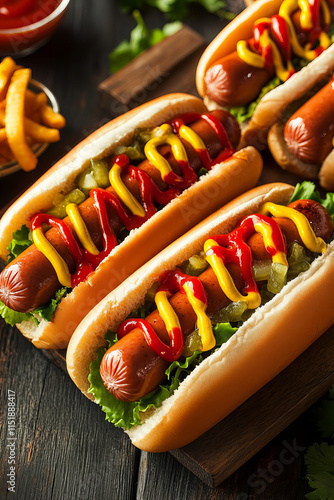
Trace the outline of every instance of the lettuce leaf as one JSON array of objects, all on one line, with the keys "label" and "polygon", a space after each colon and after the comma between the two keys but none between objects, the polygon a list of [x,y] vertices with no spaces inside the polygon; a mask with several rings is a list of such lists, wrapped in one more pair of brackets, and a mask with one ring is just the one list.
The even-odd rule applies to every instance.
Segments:
[{"label": "lettuce leaf", "polygon": [[119,0],[118,2],[122,10],[129,13],[135,9],[142,9],[146,6],[150,6],[155,7],[165,14],[169,19],[176,20],[182,20],[188,15],[193,3],[199,4],[209,12],[212,13],[216,13],[225,18],[230,19],[233,14],[224,10],[226,2],[225,0]]},{"label": "lettuce leaf", "polygon": [[40,307],[35,310],[31,312],[25,313],[16,312],[8,307],[0,300],[0,315],[6,322],[8,324],[12,326],[33,319],[33,320],[37,326],[40,322],[36,315],[38,315],[46,321],[50,321],[59,303],[63,297],[67,295],[71,289],[64,287],[56,292],[55,298],[52,299],[50,303]]},{"label": "lettuce leaf", "polygon": [[[140,413],[148,411],[151,408],[158,408],[161,402],[172,395],[187,374],[191,372],[203,359],[207,353],[197,352],[181,361],[178,360],[170,364],[165,373],[167,378],[166,382],[160,385],[157,389],[136,402],[126,402],[120,401],[115,397],[105,388],[100,375],[100,366],[103,356],[107,349],[117,341],[116,333],[108,332],[105,337],[108,344],[106,348],[102,348],[97,351],[97,357],[90,365],[90,374],[88,378],[90,385],[89,392],[93,394],[97,403],[101,406],[106,415],[106,419],[117,427],[123,427],[128,430],[135,425],[139,425],[141,421]],[[217,339],[217,344],[215,348],[225,342],[233,335],[237,328],[232,328],[230,324],[217,324],[213,329],[215,335]]]},{"label": "lettuce leaf", "polygon": [[31,313],[23,313],[17,312],[13,310],[8,307],[1,301],[0,302],[0,314],[5,321],[5,322],[11,326],[15,326],[15,325],[23,322],[24,321],[28,321],[31,317]]},{"label": "lettuce leaf", "polygon": [[26,225],[22,225],[21,229],[17,230],[13,233],[13,237],[12,240],[7,248],[9,252],[8,258],[7,260],[7,264],[13,260],[32,244],[32,241],[30,229]]},{"label": "lettuce leaf", "polygon": [[138,25],[131,32],[129,41],[125,40],[120,43],[111,53],[109,57],[110,65],[110,72],[114,73],[116,72],[148,48],[156,44],[168,36],[179,30],[182,26],[180,22],[168,23],[161,29],[148,29],[139,11],[134,9],[133,15]]},{"label": "lettuce leaf", "polygon": [[316,443],[309,447],[305,455],[305,462],[307,470],[307,477],[309,484],[315,490],[305,496],[310,500],[334,500],[334,446],[324,442],[321,443]]},{"label": "lettuce leaf", "polygon": [[316,187],[314,183],[307,181],[302,182],[296,185],[295,190],[289,202],[290,203],[297,200],[306,199],[310,199],[315,201],[319,203],[327,210],[331,217],[334,226],[334,193],[326,193],[326,196],[323,200],[320,196],[319,192],[316,191]]},{"label": "lettuce leaf", "polygon": [[296,185],[295,190],[289,202],[290,203],[294,201],[305,199],[310,199],[315,201],[319,203],[328,211],[332,218],[334,223],[334,193],[326,193],[326,196],[323,200],[320,195],[316,190],[316,187],[314,183],[307,181],[302,182]]}]

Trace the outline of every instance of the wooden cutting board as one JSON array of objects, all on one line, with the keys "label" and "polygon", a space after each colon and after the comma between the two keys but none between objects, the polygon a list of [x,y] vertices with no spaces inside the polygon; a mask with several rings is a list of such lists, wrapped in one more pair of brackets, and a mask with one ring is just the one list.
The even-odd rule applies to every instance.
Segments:
[{"label": "wooden cutting board", "polygon": [[[217,486],[255,454],[323,395],[334,382],[334,325],[325,333],[303,354],[280,374],[230,415],[194,442],[183,448],[170,452],[177,460],[209,486]],[[279,169],[270,158],[265,156],[265,169],[260,180],[261,184],[274,181],[288,182],[295,184],[299,179]],[[65,350],[42,350],[43,355],[66,372]],[[294,325],[288,325],[290,329]]]},{"label": "wooden cutting board", "polygon": [[[217,486],[243,464],[323,395],[334,382],[334,326],[285,370],[225,419],[197,440],[185,447],[171,452],[174,457],[209,486]],[[150,80],[149,87],[150,93],[144,96],[145,100],[152,98],[172,90],[194,92],[194,79],[196,62],[203,47],[203,40],[186,27],[168,42],[164,41],[163,52],[172,46],[172,52],[178,53],[176,48],[186,38],[193,41],[192,51],[180,51],[176,60],[177,66],[159,67],[160,49],[156,48],[146,53],[154,75],[168,75],[167,81],[156,86]],[[124,87],[123,83],[128,81],[126,67],[120,77],[118,74],[108,79],[100,85],[100,91],[103,97],[103,104],[111,110],[120,111],[120,106],[129,109],[140,103],[140,96],[144,95]],[[259,184],[278,181],[294,184],[301,181],[298,177],[282,171],[267,154],[264,158],[265,167]],[[66,372],[65,351],[42,351],[45,356]],[[187,75],[186,79],[177,78],[177,68],[188,63],[191,71],[182,73]],[[173,81],[176,88],[171,87]]]}]

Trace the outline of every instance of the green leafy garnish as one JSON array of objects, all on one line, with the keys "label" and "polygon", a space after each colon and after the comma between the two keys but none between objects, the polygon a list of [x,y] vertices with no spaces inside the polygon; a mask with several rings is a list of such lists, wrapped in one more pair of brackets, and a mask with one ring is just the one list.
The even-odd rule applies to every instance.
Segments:
[{"label": "green leafy garnish", "polygon": [[124,66],[140,54],[150,47],[156,44],[168,36],[179,30],[182,26],[180,22],[168,23],[161,29],[148,29],[139,11],[135,9],[133,15],[138,25],[131,31],[130,37],[130,41],[124,40],[118,45],[110,55],[110,69],[111,73],[114,73]]},{"label": "green leafy garnish", "polygon": [[13,237],[7,249],[9,252],[7,263],[8,264],[13,260],[32,244],[32,241],[30,229],[25,225],[22,225],[21,229],[17,230],[13,233]]},{"label": "green leafy garnish", "polygon": [[213,332],[216,339],[216,347],[218,347],[227,342],[232,335],[236,332],[237,328],[230,325],[230,323],[217,323],[213,328]]},{"label": "green leafy garnish", "polygon": [[13,310],[8,307],[1,301],[0,302],[0,314],[5,321],[5,322],[11,326],[21,323],[24,321],[28,321],[31,317],[31,313],[23,313],[17,312]]},{"label": "green leafy garnish", "polygon": [[230,20],[233,14],[224,10],[225,4],[226,4],[225,0],[123,0],[119,2],[122,10],[129,13],[136,9],[140,10],[147,6],[155,7],[165,14],[166,14],[169,19],[174,20],[183,20],[189,12],[190,4],[196,3],[200,5],[210,13],[217,14]]},{"label": "green leafy garnish", "polygon": [[47,321],[51,321],[53,315],[62,298],[63,298],[68,294],[71,289],[66,287],[63,287],[57,291],[55,296],[51,301],[50,303],[45,305],[38,308],[30,314],[37,314]]},{"label": "green leafy garnish", "polygon": [[326,193],[326,198],[322,199],[317,191],[314,183],[307,181],[297,184],[294,192],[289,202],[290,203],[294,201],[305,199],[310,199],[315,201],[321,204],[329,213],[334,223],[334,193]]},{"label": "green leafy garnish", "polygon": [[290,203],[297,200],[306,199],[310,199],[319,203],[327,210],[331,217],[334,226],[334,193],[326,193],[326,196],[323,200],[320,196],[319,192],[317,192],[314,183],[307,181],[302,182],[296,185],[295,190],[289,202]]},{"label": "green leafy garnish", "polygon": [[334,435],[334,384],[330,390],[327,398],[322,400],[320,406],[315,410],[315,414],[317,421],[317,427],[323,439],[326,439],[326,441],[314,444],[308,448],[304,458],[307,472],[306,478],[313,491],[305,496],[310,500],[334,500],[334,445],[333,441]]},{"label": "green leafy garnish", "polygon": [[32,319],[37,326],[39,323],[39,319],[35,316],[38,315],[43,319],[47,321],[51,321],[51,319],[58,305],[61,300],[70,290],[69,288],[63,287],[56,292],[55,298],[52,299],[50,303],[40,307],[35,310],[31,312],[25,313],[16,312],[8,307],[0,300],[0,315],[9,325],[13,326]]},{"label": "green leafy garnish", "polygon": [[305,496],[310,500],[334,500],[334,445],[330,445],[325,442],[319,444],[317,443],[309,447],[305,455],[305,462],[307,470],[307,477],[309,484],[315,490]]}]

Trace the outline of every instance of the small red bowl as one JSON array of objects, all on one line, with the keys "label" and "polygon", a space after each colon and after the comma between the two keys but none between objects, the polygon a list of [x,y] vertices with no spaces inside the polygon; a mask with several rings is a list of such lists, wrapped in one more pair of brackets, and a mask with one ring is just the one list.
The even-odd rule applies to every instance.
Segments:
[{"label": "small red bowl", "polygon": [[[48,7],[47,2],[45,2],[45,11],[36,12],[32,23],[25,26],[15,28],[3,29],[0,28],[0,56],[4,56],[11,55],[16,57],[23,56],[30,54],[46,43],[56,30],[67,10],[70,0],[60,0],[60,2],[50,14],[46,12]],[[40,17],[44,14],[48,14],[40,20]]]}]

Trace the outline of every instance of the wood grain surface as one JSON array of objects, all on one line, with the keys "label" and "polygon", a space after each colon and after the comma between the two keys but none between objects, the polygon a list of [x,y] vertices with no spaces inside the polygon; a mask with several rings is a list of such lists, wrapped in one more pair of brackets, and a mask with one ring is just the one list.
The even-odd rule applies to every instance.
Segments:
[{"label": "wood grain surface", "polygon": [[198,33],[187,26],[183,26],[179,31],[163,40],[137,57],[123,68],[103,81],[99,86],[103,106],[112,109],[117,105],[117,111],[121,110],[125,112],[143,103],[168,93],[181,91],[196,95],[195,76],[197,63],[206,45],[204,38]]},{"label": "wood grain surface", "polygon": [[[0,458],[0,498],[24,500],[101,500],[123,500],[163,498],[167,500],[300,500],[309,490],[305,477],[303,454],[307,446],[319,439],[314,422],[312,408],[266,444],[273,435],[269,427],[275,427],[276,419],[281,430],[291,419],[291,415],[278,411],[283,399],[289,397],[293,407],[300,401],[293,419],[331,384],[331,374],[318,385],[316,381],[305,384],[305,367],[296,376],[296,400],[293,391],[287,396],[291,381],[291,376],[284,379],[283,396],[276,392],[276,379],[269,391],[271,405],[267,406],[268,394],[264,388],[255,407],[248,413],[250,400],[240,409],[245,412],[243,422],[238,424],[232,415],[228,435],[218,444],[214,434],[202,438],[212,465],[212,484],[223,479],[214,471],[221,470],[219,448],[239,448],[225,468],[228,474],[237,466],[240,455],[252,456],[260,435],[263,448],[232,474],[218,488],[212,488],[200,480],[169,453],[155,454],[141,452],[133,447],[123,432],[107,423],[102,412],[79,392],[66,374],[56,366],[55,359],[47,359],[16,330],[0,320],[0,375],[1,379],[0,430],[1,453]],[[22,64],[32,67],[34,78],[46,84],[56,95],[67,122],[60,142],[49,147],[40,160],[36,171],[26,174],[21,172],[2,179],[0,183],[0,210],[30,185],[46,170],[78,142],[117,113],[117,108],[102,107],[97,86],[109,76],[108,54],[134,27],[132,16],[122,13],[114,0],[98,0],[91,2],[72,0],[66,19],[53,39],[36,53],[22,60]],[[193,6],[187,23],[209,42],[226,24],[225,19],[205,13],[199,6]],[[16,416],[15,421],[15,493],[7,491],[9,464],[8,390],[15,393]],[[143,12],[149,27],[162,27],[166,20],[161,13],[152,8]],[[261,176],[261,183],[274,181],[281,178],[282,171],[271,163]],[[326,366],[322,359],[318,365],[312,356],[308,360],[308,371],[311,367],[316,375]],[[227,1],[227,6],[236,13],[243,8],[243,1]],[[330,374],[330,363],[332,351],[325,349],[324,358]],[[284,174],[284,181],[295,183],[300,179],[292,175]],[[187,448],[182,451],[182,462],[191,452],[193,464],[195,453]],[[313,395],[303,407],[303,391]],[[271,425],[265,424],[266,412],[270,412]]]}]

